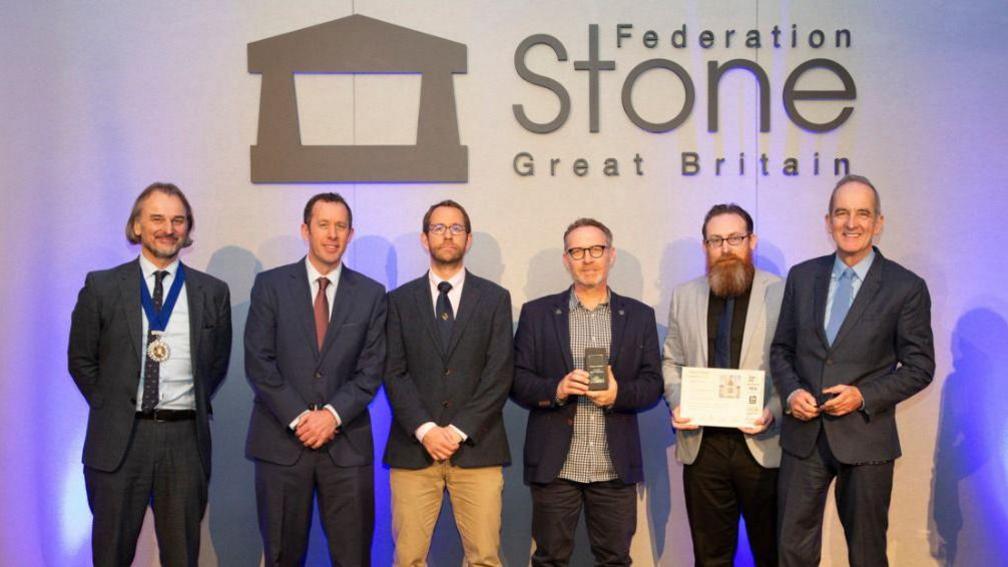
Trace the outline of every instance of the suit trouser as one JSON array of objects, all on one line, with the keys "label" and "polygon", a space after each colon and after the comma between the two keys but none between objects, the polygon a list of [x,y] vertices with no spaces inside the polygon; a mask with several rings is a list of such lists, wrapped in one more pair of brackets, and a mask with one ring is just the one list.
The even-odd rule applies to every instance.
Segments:
[{"label": "suit trouser", "polygon": [[372,465],[342,467],[335,465],[326,451],[304,449],[294,465],[286,466],[259,460],[255,460],[255,483],[259,527],[264,546],[265,564],[271,566],[288,566],[303,565],[306,557],[315,494],[317,493],[320,517],[327,540],[331,563],[335,566],[356,567],[369,565],[374,522],[374,486]]},{"label": "suit trouser", "polygon": [[129,566],[132,562],[147,506],[152,508],[161,564],[168,567],[197,565],[200,540],[200,525],[207,503],[207,478],[202,467],[196,438],[195,421],[158,422],[153,420],[135,419],[131,436],[122,464],[115,471],[107,472],[84,466],[84,473],[89,505],[93,514],[92,553],[94,566]]},{"label": "suit trouser", "polygon": [[393,538],[395,543],[395,566],[425,567],[433,533],[442,503],[443,493],[447,490],[451,500],[455,521],[461,537],[467,565],[474,566],[500,566],[501,562],[499,557],[503,479],[502,468],[498,466],[471,468],[462,468],[443,461],[418,470],[391,468],[390,475]]},{"label": "suit trouser", "polygon": [[776,527],[777,469],[761,467],[751,455],[743,433],[736,429],[705,427],[699,452],[695,461],[683,468],[684,492],[694,551],[696,566],[733,566],[737,543],[740,512],[745,519],[746,530],[755,561],[758,566],[777,567]]},{"label": "suit trouser", "polygon": [[821,429],[813,454],[801,459],[784,450],[779,479],[779,543],[780,565],[800,567],[819,565],[821,557],[822,523],[829,484],[836,478],[835,498],[839,517],[843,526],[848,548],[849,563],[852,567],[888,565],[886,550],[886,535],[894,465],[894,461],[853,465],[839,462],[832,453],[825,432]]},{"label": "suit trouser", "polygon": [[619,480],[589,483],[580,483],[563,479],[556,479],[549,484],[530,483],[533,505],[532,536],[535,542],[535,550],[531,560],[532,566],[564,566],[568,564],[573,551],[575,532],[582,508],[584,508],[590,545],[596,564],[605,566],[630,565],[630,547],[636,528],[636,484],[626,484]]}]

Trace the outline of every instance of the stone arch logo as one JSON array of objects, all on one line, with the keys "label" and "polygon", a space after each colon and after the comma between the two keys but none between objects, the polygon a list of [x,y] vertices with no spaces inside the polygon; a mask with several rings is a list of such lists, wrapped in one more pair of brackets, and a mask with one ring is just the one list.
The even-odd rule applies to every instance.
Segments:
[{"label": "stone arch logo", "polygon": [[[347,182],[468,182],[468,151],[460,142],[452,75],[467,73],[467,45],[360,15],[339,19],[257,41],[248,44],[249,72],[262,75],[257,144],[251,147],[251,181],[257,183]],[[369,74],[420,73],[421,79],[417,138],[415,145],[305,145],[301,143],[294,79],[295,73],[365,73]]]}]

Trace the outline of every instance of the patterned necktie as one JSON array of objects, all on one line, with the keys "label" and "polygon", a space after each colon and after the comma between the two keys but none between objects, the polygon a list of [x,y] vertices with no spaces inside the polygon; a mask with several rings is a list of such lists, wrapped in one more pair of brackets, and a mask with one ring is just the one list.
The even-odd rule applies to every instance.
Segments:
[{"label": "patterned necktie", "polygon": [[[140,411],[149,412],[154,410],[159,400],[159,371],[160,363],[154,360],[149,356],[145,356],[145,368],[143,394]],[[168,275],[168,271],[155,271],[155,285],[152,299],[155,312],[159,313],[162,307],[163,297],[163,279]],[[148,345],[156,339],[156,335],[149,328],[147,339]]]},{"label": "patterned necktie", "polygon": [[314,318],[318,350],[322,350],[329,321],[329,303],[327,298],[326,291],[329,281],[327,277],[321,277],[317,279],[319,287],[317,294],[314,301]]},{"label": "patterned necktie", "polygon": [[451,303],[448,294],[453,287],[448,281],[441,281],[437,287],[439,294],[437,300],[436,309],[437,321],[443,349],[447,350],[451,336],[454,319],[454,315]]},{"label": "patterned necktie", "polygon": [[837,286],[835,290],[828,323],[826,327],[826,335],[830,345],[833,344],[853,301],[853,289],[854,271],[850,268],[846,268],[841,274],[838,279]]},{"label": "patterned necktie", "polygon": [[731,331],[735,299],[734,297],[730,297],[725,301],[724,310],[719,319],[717,332],[715,340],[715,366],[719,368],[731,368]]}]

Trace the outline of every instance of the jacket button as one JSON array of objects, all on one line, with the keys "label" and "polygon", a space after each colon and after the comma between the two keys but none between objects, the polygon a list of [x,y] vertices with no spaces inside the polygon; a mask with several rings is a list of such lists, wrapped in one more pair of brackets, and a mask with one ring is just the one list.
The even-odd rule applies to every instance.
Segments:
[{"label": "jacket button", "polygon": [[136,404],[136,399],[135,397],[131,397],[130,400],[130,404],[135,406]]},{"label": "jacket button", "polygon": [[567,419],[567,425],[569,426],[573,426],[574,424],[574,420],[572,419]]},{"label": "jacket button", "polygon": [[827,365],[832,366],[834,363],[833,359],[831,358],[827,358],[826,363]]},{"label": "jacket button", "polygon": [[452,371],[450,368],[448,369],[446,369],[444,373],[445,375],[446,376],[450,375]]},{"label": "jacket button", "polygon": [[446,408],[450,406],[450,402],[447,400],[446,400],[442,402],[442,406]]},{"label": "jacket button", "polygon": [[321,372],[316,371],[314,375],[314,378],[319,379],[323,378]]}]

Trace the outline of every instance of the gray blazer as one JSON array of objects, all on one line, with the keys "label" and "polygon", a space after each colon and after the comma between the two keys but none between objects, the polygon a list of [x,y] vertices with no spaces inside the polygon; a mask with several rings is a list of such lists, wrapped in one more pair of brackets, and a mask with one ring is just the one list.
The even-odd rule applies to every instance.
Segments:
[{"label": "gray blazer", "polygon": [[[755,460],[762,466],[768,468],[779,467],[781,455],[779,440],[782,405],[769,373],[770,348],[783,297],[784,283],[781,279],[767,272],[757,269],[754,276],[744,331],[740,362],[741,369],[767,370],[763,400],[774,416],[774,424],[759,435],[746,435],[746,443]],[[663,348],[663,374],[665,386],[665,398],[671,411],[680,404],[681,368],[685,366],[706,367],[708,362],[708,311],[709,287],[706,275],[679,286],[674,290],[670,304],[668,331]],[[695,430],[677,430],[676,457],[681,463],[692,464],[698,455],[703,434],[703,427]]]}]

